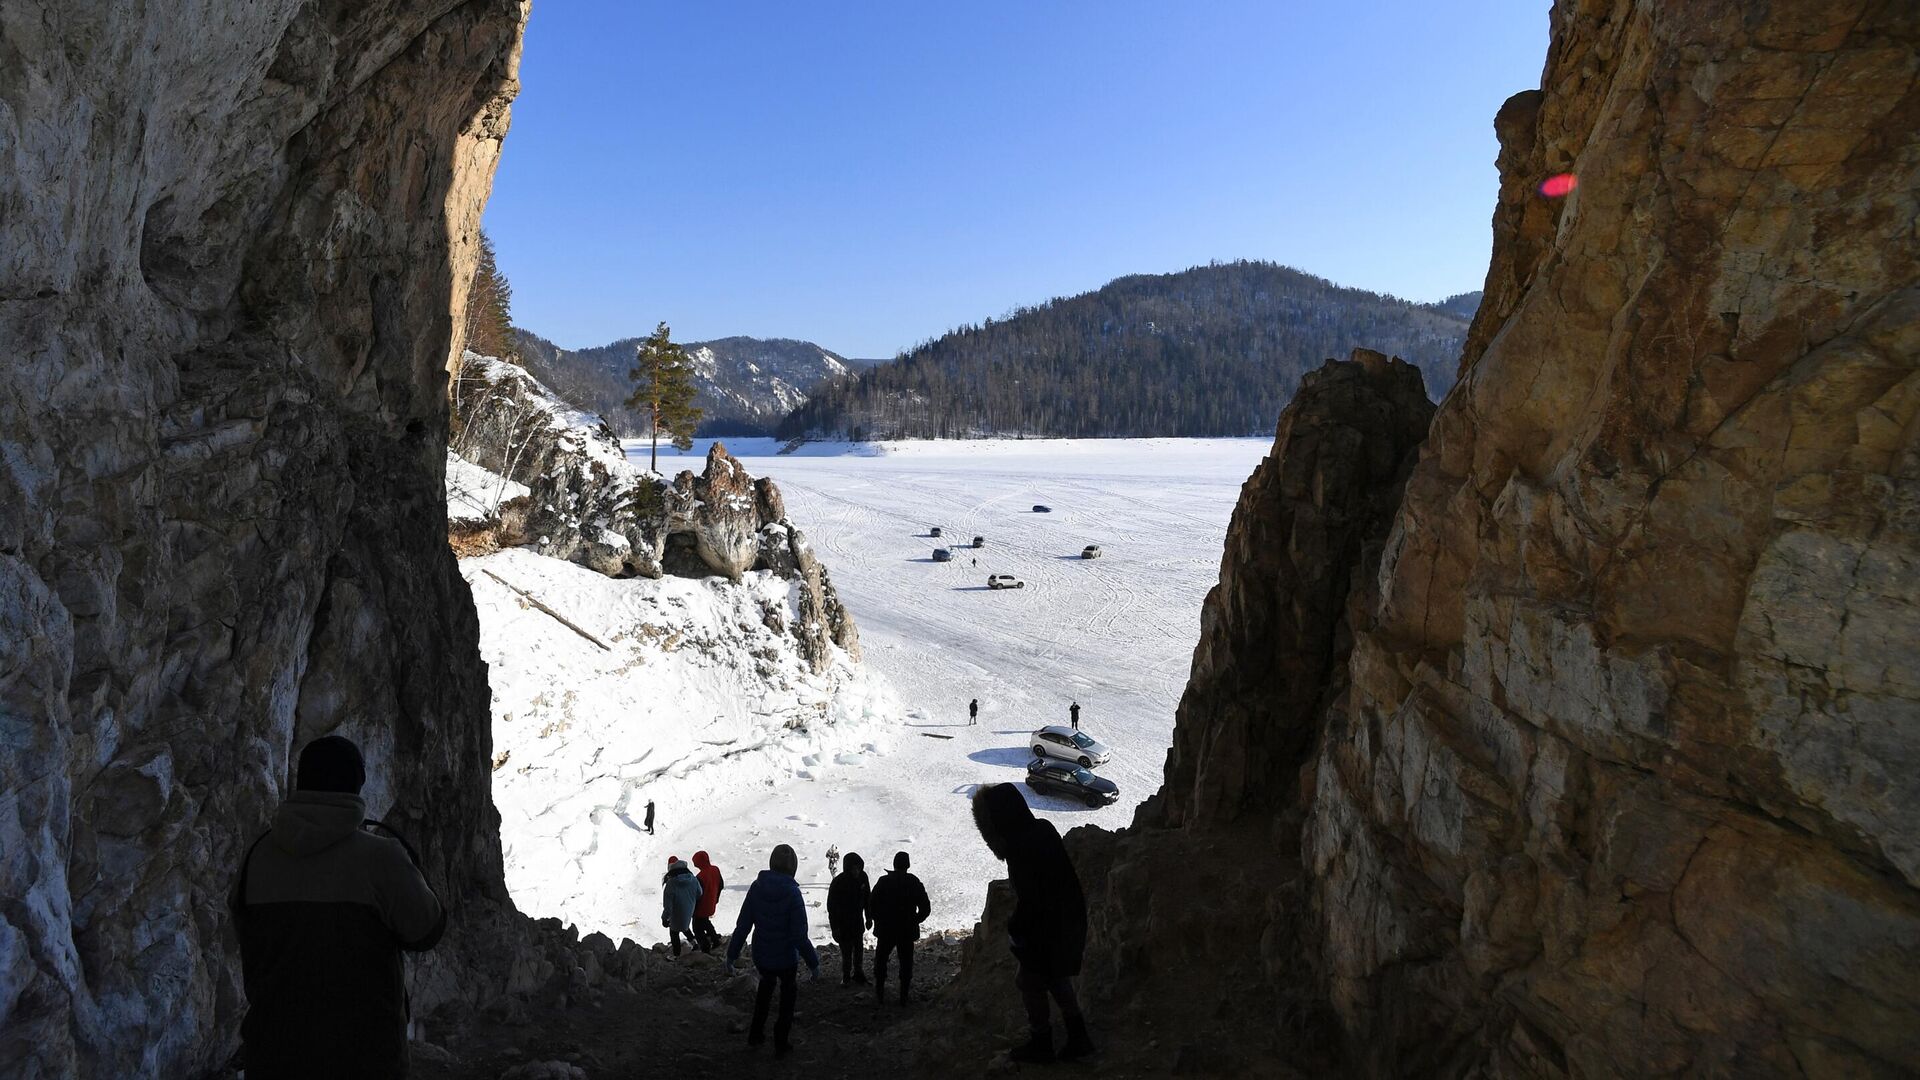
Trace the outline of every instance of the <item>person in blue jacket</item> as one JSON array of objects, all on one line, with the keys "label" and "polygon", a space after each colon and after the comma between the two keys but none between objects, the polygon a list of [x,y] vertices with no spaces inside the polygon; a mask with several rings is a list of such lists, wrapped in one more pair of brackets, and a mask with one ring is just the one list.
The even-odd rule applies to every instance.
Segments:
[{"label": "person in blue jacket", "polygon": [[799,960],[805,959],[812,982],[819,980],[819,957],[808,936],[808,919],[802,894],[794,877],[799,863],[796,852],[783,843],[772,850],[768,870],[762,871],[748,890],[728,946],[726,970],[729,975],[737,974],[735,964],[751,933],[754,963],[759,975],[758,993],[748,1038],[749,1046],[760,1046],[764,1041],[764,1028],[776,983],[780,990],[780,1009],[774,1030],[775,1052],[780,1057],[792,1052],[790,1037],[796,997],[796,978]]},{"label": "person in blue jacket", "polygon": [[691,921],[702,896],[703,889],[699,879],[686,864],[676,857],[670,857],[668,869],[662,880],[663,906],[662,923],[670,932],[672,956],[678,957],[681,953],[681,941],[683,937],[697,946],[698,942],[691,927]]}]

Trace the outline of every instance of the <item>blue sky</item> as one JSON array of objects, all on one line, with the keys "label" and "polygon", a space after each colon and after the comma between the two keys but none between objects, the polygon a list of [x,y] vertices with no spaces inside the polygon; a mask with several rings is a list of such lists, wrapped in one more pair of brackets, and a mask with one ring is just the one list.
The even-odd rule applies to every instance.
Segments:
[{"label": "blue sky", "polygon": [[600,344],[670,322],[679,341],[740,334],[804,338],[851,356],[886,356],[956,325],[1095,287],[1121,274],[1172,271],[1214,259],[1267,258],[1350,284],[1426,301],[1482,285],[1496,182],[1492,115],[1510,93],[1537,86],[1548,36],[1547,0],[1345,3],[1228,0],[822,3],[536,0],[527,33],[518,101],[485,223],[513,286],[515,322],[571,348]]}]

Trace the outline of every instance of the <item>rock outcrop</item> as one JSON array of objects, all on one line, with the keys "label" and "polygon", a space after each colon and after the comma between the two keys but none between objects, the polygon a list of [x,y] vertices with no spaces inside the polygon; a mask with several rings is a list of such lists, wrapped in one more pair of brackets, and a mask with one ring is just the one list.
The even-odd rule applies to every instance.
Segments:
[{"label": "rock outcrop", "polygon": [[463,458],[529,489],[525,510],[515,514],[512,543],[525,543],[548,556],[575,562],[613,577],[724,576],[737,581],[750,570],[769,570],[795,583],[797,619],[792,629],[815,672],[825,670],[835,645],[857,660],[860,655],[857,627],[799,529],[786,518],[784,499],[770,478],[755,479],[718,441],[709,449],[702,472],[682,471],[670,482],[630,464],[612,430],[597,416],[569,406],[517,364],[466,353],[454,381],[454,448]]},{"label": "rock outcrop", "polygon": [[442,488],[454,293],[471,268],[475,231],[514,93],[523,0],[256,0],[243,4],[113,4],[98,0],[9,0],[0,6],[0,556],[0,1000],[0,1075],[187,1076],[221,1064],[234,1045],[242,995],[223,899],[244,846],[262,830],[289,777],[291,751],[330,729],[358,737],[370,752],[372,810],[414,838],[454,913],[455,934],[413,973],[415,1015],[499,984],[478,974],[504,946],[493,927],[507,909],[488,774],[488,697],[472,605],[449,550]]},{"label": "rock outcrop", "polygon": [[[1088,986],[1106,1002],[1108,1039],[1131,1060],[1221,1076],[1338,1054],[1345,1070],[1373,1075],[1906,1075],[1920,1070],[1920,831],[1920,243],[1920,18],[1909,6],[1846,2],[1631,4],[1557,3],[1543,87],[1511,99],[1497,117],[1502,178],[1488,281],[1454,389],[1437,411],[1396,510],[1376,513],[1389,491],[1275,481],[1315,470],[1269,461],[1243,496],[1180,714],[1165,788],[1118,837],[1076,829],[1068,844],[1095,885]],[[1231,1035],[1187,1055],[1139,1002],[1156,1002],[1189,1024],[1214,1016]],[[1009,1016],[1011,993],[994,978],[958,1007]],[[1301,397],[1282,428],[1284,460],[1323,403]],[[1539,182],[1562,172],[1579,178],[1568,198],[1542,197]],[[1344,538],[1293,560],[1302,530]],[[990,910],[979,960],[1001,955]]]}]

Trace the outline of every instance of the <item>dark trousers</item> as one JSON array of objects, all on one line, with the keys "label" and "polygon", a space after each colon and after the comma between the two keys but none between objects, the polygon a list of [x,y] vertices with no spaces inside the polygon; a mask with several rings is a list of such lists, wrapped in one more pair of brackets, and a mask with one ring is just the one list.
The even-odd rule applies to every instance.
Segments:
[{"label": "dark trousers", "polygon": [[755,1044],[763,1040],[766,1019],[770,1009],[776,982],[780,991],[780,1006],[774,1029],[774,1040],[776,1048],[788,1046],[797,994],[797,967],[774,971],[758,968],[759,980],[756,1001],[749,1034],[749,1041]]},{"label": "dark trousers", "polygon": [[883,993],[889,954],[898,949],[901,987],[900,1000],[906,1001],[912,977],[914,942],[909,940],[892,940],[880,937],[876,943],[874,967],[876,994]]},{"label": "dark trousers", "polygon": [[1082,1021],[1082,1016],[1070,978],[1063,976],[1054,976],[1023,964],[1019,967],[1016,977],[1016,984],[1021,994],[1031,1027],[1035,1033],[1050,1032],[1049,996],[1058,1004],[1064,1020],[1069,1024],[1069,1030]]},{"label": "dark trousers", "polygon": [[698,948],[698,942],[693,932],[683,926],[675,925],[670,928],[671,954],[677,957],[681,954],[681,939],[683,935],[688,939],[688,943]]},{"label": "dark trousers", "polygon": [[705,952],[711,952],[719,945],[720,937],[710,917],[697,917],[693,923],[693,937],[698,948]]},{"label": "dark trousers", "polygon": [[864,935],[847,938],[835,938],[842,956],[843,980],[865,981],[863,964],[864,944]]}]

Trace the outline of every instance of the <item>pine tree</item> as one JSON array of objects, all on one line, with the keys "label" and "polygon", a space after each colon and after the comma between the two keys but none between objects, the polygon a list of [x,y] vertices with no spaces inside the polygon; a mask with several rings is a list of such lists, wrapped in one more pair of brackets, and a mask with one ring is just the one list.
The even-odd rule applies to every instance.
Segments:
[{"label": "pine tree", "polygon": [[498,267],[492,241],[481,231],[473,276],[465,312],[466,348],[477,354],[515,360],[515,352],[510,309],[511,287]]},{"label": "pine tree", "polygon": [[683,348],[670,340],[670,328],[662,321],[652,335],[636,346],[636,365],[628,374],[635,387],[627,406],[648,415],[651,428],[650,471],[657,472],[657,449],[660,432],[664,426],[671,434],[670,444],[684,451],[691,448],[693,433],[705,411],[693,404],[696,393],[692,365]]}]

